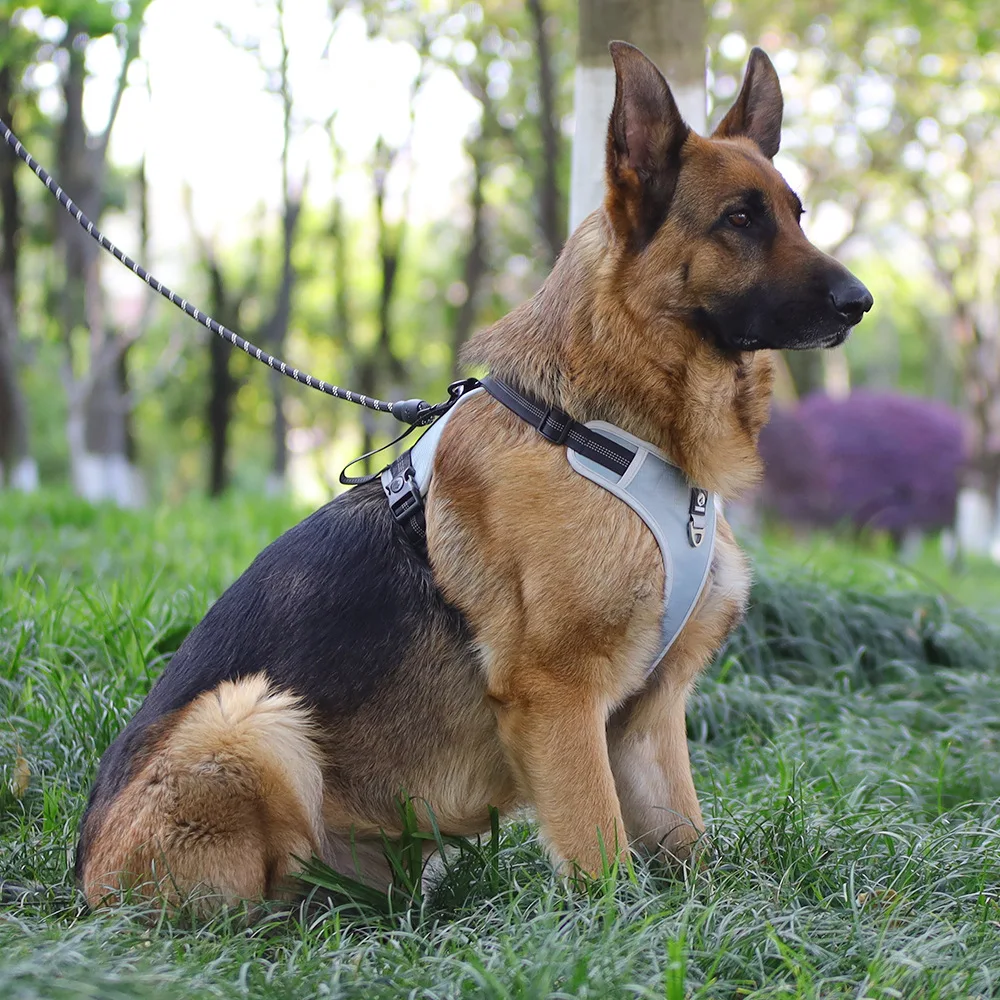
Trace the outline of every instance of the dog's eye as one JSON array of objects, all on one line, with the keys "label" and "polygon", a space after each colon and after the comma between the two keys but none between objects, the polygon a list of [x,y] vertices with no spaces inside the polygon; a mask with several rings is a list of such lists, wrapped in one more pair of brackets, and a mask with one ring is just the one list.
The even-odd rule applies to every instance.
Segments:
[{"label": "dog's eye", "polygon": [[750,224],[750,215],[746,212],[741,211],[729,214],[728,219],[729,223],[735,227],[740,228],[747,228]]}]

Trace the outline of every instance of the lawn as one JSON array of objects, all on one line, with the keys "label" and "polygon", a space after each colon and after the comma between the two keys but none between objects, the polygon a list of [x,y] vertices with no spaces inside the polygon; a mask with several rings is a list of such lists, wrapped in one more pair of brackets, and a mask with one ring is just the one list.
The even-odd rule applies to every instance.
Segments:
[{"label": "lawn", "polygon": [[[200,931],[126,910],[91,915],[81,910],[69,876],[75,829],[98,758],[192,625],[261,547],[301,513],[280,504],[237,498],[140,513],[92,508],[58,495],[0,500],[0,878],[45,884],[47,891],[0,905],[0,997],[420,997],[741,998],[745,997],[960,998],[1000,996],[1000,626],[945,595],[962,591],[945,567],[916,573],[833,543],[759,556],[754,602],[747,621],[704,679],[689,708],[693,767],[711,832],[704,864],[681,879],[648,864],[573,893],[551,875],[529,823],[516,823],[453,861],[435,892],[392,908],[321,903],[268,918],[249,929],[222,917]],[[981,566],[979,596],[997,581]]]}]

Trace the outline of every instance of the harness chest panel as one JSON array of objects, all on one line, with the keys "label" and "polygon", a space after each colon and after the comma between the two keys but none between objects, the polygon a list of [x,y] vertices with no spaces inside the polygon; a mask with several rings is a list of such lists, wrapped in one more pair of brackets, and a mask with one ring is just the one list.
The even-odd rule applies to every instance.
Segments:
[{"label": "harness chest panel", "polygon": [[[564,441],[567,459],[573,471],[618,497],[638,514],[656,539],[663,561],[665,580],[660,649],[647,669],[647,677],[665,656],[689,618],[708,580],[714,552],[717,524],[717,497],[705,490],[692,486],[681,471],[656,447],[609,423],[594,421],[578,427],[592,433],[587,454],[572,447],[579,435]],[[433,424],[412,447],[382,473],[382,484],[397,520],[415,541],[423,540],[422,499],[426,497],[431,482],[435,452],[447,422],[464,401],[487,390],[480,388],[464,393],[450,410]],[[592,442],[607,442],[617,456],[632,454],[626,466],[620,461],[609,464]]]},{"label": "harness chest panel", "polygon": [[[635,450],[635,457],[622,476],[567,447],[568,462],[576,472],[617,496],[636,512],[653,534],[660,549],[664,567],[664,588],[660,651],[649,668],[650,673],[663,658],[688,620],[708,580],[714,552],[717,520],[716,496],[690,485],[681,471],[653,446],[610,424],[596,420],[585,425]],[[697,523],[692,518],[695,510],[699,512]]]}]

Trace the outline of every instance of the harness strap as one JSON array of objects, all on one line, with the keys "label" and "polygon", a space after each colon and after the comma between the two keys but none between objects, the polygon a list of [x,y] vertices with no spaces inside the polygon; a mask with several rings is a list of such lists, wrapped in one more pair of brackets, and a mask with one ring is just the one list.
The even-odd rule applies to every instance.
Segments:
[{"label": "harness strap", "polygon": [[564,445],[619,475],[624,475],[636,455],[635,451],[573,419],[561,409],[546,404],[526,395],[495,376],[487,375],[479,383],[496,399],[517,415],[535,428],[544,438],[557,445]]}]

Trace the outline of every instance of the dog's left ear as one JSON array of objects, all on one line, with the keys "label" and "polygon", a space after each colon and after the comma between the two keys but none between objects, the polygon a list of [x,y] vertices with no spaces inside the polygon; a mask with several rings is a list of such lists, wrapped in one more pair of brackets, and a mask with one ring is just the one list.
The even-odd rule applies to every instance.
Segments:
[{"label": "dog's left ear", "polygon": [[648,243],[664,220],[675,189],[680,166],[680,152],[690,130],[681,117],[669,87],[657,67],[637,47],[617,40],[609,45],[616,72],[616,93],[608,128],[606,158],[606,209],[617,233],[639,250]]},{"label": "dog's left ear", "polygon": [[783,102],[778,76],[770,60],[764,51],[758,47],[754,47],[750,55],[742,88],[734,104],[714,132],[713,137],[723,138],[743,135],[753,140],[768,158],[773,158],[779,149],[780,143]]}]

